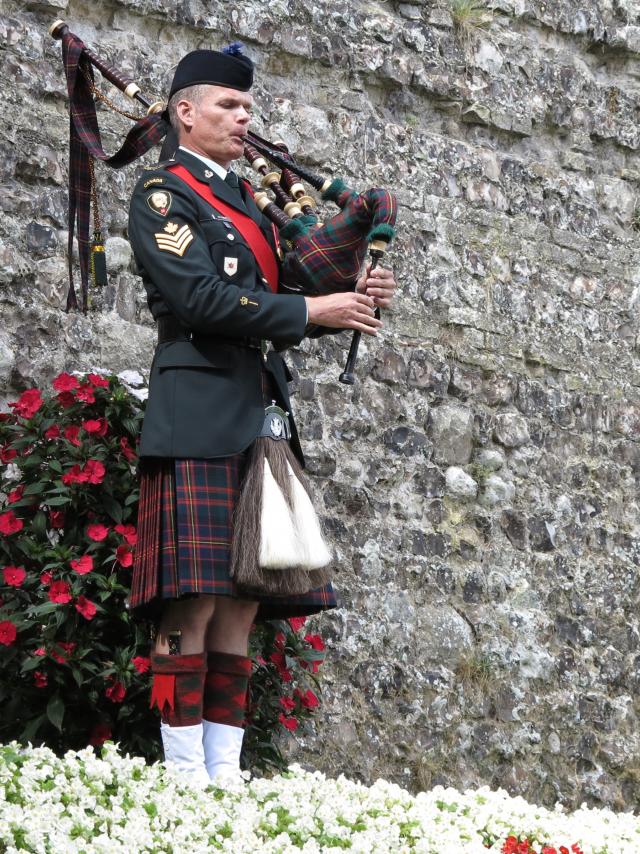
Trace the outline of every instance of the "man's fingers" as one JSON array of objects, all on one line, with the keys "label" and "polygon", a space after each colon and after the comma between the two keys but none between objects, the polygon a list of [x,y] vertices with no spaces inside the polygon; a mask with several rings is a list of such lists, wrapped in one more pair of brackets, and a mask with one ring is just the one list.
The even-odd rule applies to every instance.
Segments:
[{"label": "man's fingers", "polygon": [[382,288],[377,283],[375,287],[367,287],[367,296],[374,298],[374,299],[378,297],[385,298],[389,298],[392,294],[395,288]]}]

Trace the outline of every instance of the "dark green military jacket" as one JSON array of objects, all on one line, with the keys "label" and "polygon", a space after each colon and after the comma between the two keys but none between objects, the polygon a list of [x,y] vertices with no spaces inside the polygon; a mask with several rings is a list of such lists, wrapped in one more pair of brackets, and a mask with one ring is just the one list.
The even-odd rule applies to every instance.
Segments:
[{"label": "dark green military jacket", "polygon": [[[144,457],[205,458],[229,456],[247,448],[260,432],[264,418],[262,372],[265,367],[275,380],[279,404],[289,411],[286,365],[273,349],[265,357],[257,347],[247,346],[249,339],[267,339],[279,350],[297,344],[304,337],[307,314],[303,295],[272,293],[261,275],[253,254],[239,232],[181,179],[167,171],[168,162],[145,171],[135,187],[130,206],[129,236],[154,319],[172,316],[187,334],[157,346],[151,369],[149,395],[142,432],[140,455]],[[214,195],[230,205],[242,209],[234,190],[209,170],[202,161],[179,148],[174,157],[198,179],[208,181]],[[245,193],[245,209],[271,240],[271,226]],[[301,455],[295,431],[292,446]]]}]

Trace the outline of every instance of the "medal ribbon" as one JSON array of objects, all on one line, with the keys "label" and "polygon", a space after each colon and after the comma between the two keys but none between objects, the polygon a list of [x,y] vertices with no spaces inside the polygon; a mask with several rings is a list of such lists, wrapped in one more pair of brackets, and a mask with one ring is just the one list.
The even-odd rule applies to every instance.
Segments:
[{"label": "medal ribbon", "polygon": [[273,292],[277,294],[278,286],[278,265],[276,257],[272,249],[257,223],[249,216],[234,208],[215,196],[209,184],[198,180],[182,164],[177,164],[166,169],[171,172],[188,184],[193,190],[211,206],[231,222],[243,238],[254,256],[262,275]]}]

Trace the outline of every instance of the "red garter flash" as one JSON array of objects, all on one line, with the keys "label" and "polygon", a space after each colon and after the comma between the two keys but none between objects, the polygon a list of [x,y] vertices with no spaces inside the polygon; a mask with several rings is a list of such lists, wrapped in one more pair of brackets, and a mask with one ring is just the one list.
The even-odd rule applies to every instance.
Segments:
[{"label": "red garter flash", "polygon": [[161,713],[162,713],[166,704],[168,704],[170,710],[174,710],[175,700],[175,685],[176,679],[175,674],[159,674],[154,674],[150,700],[150,709],[156,704]]}]

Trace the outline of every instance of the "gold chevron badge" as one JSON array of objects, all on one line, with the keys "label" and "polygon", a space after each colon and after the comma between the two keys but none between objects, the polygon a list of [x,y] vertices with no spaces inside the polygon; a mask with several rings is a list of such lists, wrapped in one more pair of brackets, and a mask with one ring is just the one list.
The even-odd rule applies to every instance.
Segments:
[{"label": "gold chevron badge", "polygon": [[179,228],[177,224],[170,222],[165,226],[165,230],[154,235],[159,249],[176,255],[182,257],[190,244],[193,240],[194,236],[188,224],[186,224]]}]

